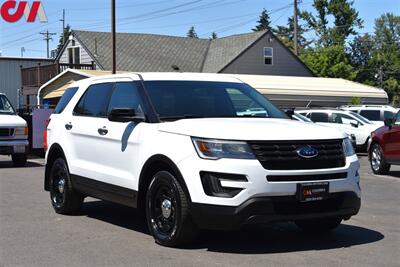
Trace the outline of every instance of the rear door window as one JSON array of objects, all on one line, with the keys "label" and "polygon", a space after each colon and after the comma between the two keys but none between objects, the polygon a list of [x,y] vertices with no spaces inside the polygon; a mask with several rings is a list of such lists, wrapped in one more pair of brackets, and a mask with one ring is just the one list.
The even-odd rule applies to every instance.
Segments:
[{"label": "rear door window", "polygon": [[380,110],[361,110],[360,113],[360,115],[370,120],[375,121],[380,121]]},{"label": "rear door window", "polygon": [[59,114],[63,112],[63,111],[66,107],[77,91],[78,89],[78,87],[71,87],[66,90],[58,103],[54,111],[53,110],[53,114]]},{"label": "rear door window", "polygon": [[99,117],[107,117],[107,109],[111,94],[114,87],[114,83],[102,83],[100,84],[96,84],[89,86],[84,95],[80,100],[74,110],[74,115],[84,116]]},{"label": "rear door window", "polygon": [[310,119],[314,122],[318,122],[327,123],[329,122],[329,117],[328,113],[316,112],[312,112],[310,115]]}]

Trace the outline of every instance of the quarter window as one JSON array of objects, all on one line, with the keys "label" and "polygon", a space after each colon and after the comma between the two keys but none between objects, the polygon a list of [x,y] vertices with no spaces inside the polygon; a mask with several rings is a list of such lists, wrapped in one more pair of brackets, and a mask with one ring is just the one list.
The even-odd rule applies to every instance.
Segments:
[{"label": "quarter window", "polygon": [[264,47],[264,63],[267,65],[272,65],[273,63],[273,48],[271,47]]},{"label": "quarter window", "polygon": [[63,111],[70,101],[77,91],[78,89],[78,87],[70,87],[72,88],[68,88],[63,95],[57,105],[53,113],[55,114],[59,114],[63,112]]},{"label": "quarter window", "polygon": [[380,110],[361,110],[360,115],[372,121],[380,121]]},{"label": "quarter window", "polygon": [[89,87],[84,95],[80,100],[74,110],[74,115],[88,116],[97,117],[106,117],[107,113],[107,109],[109,101],[109,99],[113,89],[113,83],[103,83],[101,84],[96,84]]}]

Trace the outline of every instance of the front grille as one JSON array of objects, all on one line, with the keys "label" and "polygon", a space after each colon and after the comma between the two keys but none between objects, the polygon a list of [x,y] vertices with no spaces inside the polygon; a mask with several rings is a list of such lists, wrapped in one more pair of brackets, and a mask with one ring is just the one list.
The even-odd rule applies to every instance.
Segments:
[{"label": "front grille", "polygon": [[[342,145],[342,139],[337,140],[329,140],[295,141],[252,141],[248,142],[251,148],[254,152],[257,158],[265,169],[272,170],[294,170],[317,169],[336,168],[345,166],[345,158]],[[298,155],[297,150],[304,146],[310,146],[318,150],[318,156],[311,158],[303,158]]]},{"label": "front grille", "polygon": [[14,129],[12,128],[0,128],[0,137],[10,137],[14,135]]},{"label": "front grille", "polygon": [[309,181],[326,180],[330,180],[343,179],[347,177],[347,173],[345,172],[341,172],[343,173],[322,174],[308,175],[268,175],[267,177],[267,181],[273,182],[292,181]]}]

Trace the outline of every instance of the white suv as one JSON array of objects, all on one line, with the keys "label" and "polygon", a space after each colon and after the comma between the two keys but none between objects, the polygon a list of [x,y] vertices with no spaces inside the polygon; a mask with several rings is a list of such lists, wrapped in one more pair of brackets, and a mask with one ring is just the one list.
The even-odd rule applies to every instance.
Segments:
[{"label": "white suv", "polygon": [[26,121],[17,115],[14,109],[9,101],[5,95],[0,93],[0,155],[11,155],[14,166],[20,167],[25,166],[27,160],[28,144],[29,146],[28,137],[28,129]]},{"label": "white suv", "polygon": [[380,126],[383,126],[386,119],[392,119],[396,115],[399,110],[391,106],[387,105],[352,105],[348,106],[343,106],[341,107],[342,109],[352,111],[359,114],[364,117],[371,121]]},{"label": "white suv", "polygon": [[371,133],[376,130],[379,126],[371,122],[367,119],[363,117],[356,113],[350,111],[338,109],[309,109],[307,110],[296,110],[295,112],[304,116],[310,119],[314,122],[318,124],[335,128],[340,130],[350,135],[354,135],[356,139],[356,148],[366,152]]},{"label": "white suv", "polygon": [[50,120],[47,129],[48,150],[46,154],[45,189],[50,191],[51,201],[56,213],[72,214],[79,210],[85,197],[89,196],[144,209],[150,231],[157,243],[167,246],[175,246],[191,240],[199,228],[228,230],[252,223],[266,223],[274,221],[294,221],[302,228],[313,232],[330,230],[357,213],[360,207],[359,164],[350,140],[338,131],[315,125],[292,121],[254,89],[234,77],[212,74],[154,73],[135,73],[86,79],[73,84],[65,93]]}]

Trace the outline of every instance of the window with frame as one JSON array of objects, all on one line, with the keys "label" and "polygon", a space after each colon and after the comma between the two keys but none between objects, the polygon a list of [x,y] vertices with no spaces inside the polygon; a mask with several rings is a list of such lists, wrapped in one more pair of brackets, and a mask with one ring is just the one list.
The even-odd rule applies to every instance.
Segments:
[{"label": "window with frame", "polygon": [[80,64],[80,47],[70,47],[67,49],[68,53],[68,63],[71,64]]},{"label": "window with frame", "polygon": [[271,47],[264,47],[264,61],[265,65],[273,65],[273,48]]},{"label": "window with frame", "polygon": [[360,115],[372,121],[380,121],[380,110],[361,110],[360,113]]},{"label": "window with frame", "polygon": [[358,125],[359,123],[356,119],[346,114],[337,113],[333,113],[332,116],[332,122],[334,123],[350,125]]},{"label": "window with frame", "polygon": [[119,82],[115,84],[115,88],[111,96],[110,101],[108,106],[108,110],[107,114],[109,114],[113,108],[130,108],[135,110],[136,115],[144,115],[140,96],[138,90],[137,86],[132,82]]},{"label": "window with frame", "polygon": [[329,117],[328,113],[317,112],[313,112],[311,113],[310,114],[310,119],[314,122],[328,123],[329,121]]},{"label": "window with frame", "polygon": [[398,114],[397,112],[397,116],[396,114],[394,125],[399,126],[400,126],[400,112]]},{"label": "window with frame", "polygon": [[107,110],[110,97],[114,87],[114,83],[99,83],[101,84],[96,84],[89,86],[89,87],[74,109],[74,115],[82,116],[97,117],[107,117]]},{"label": "window with frame", "polygon": [[390,119],[394,118],[395,114],[393,112],[389,111],[384,111],[384,120],[389,119]]}]

